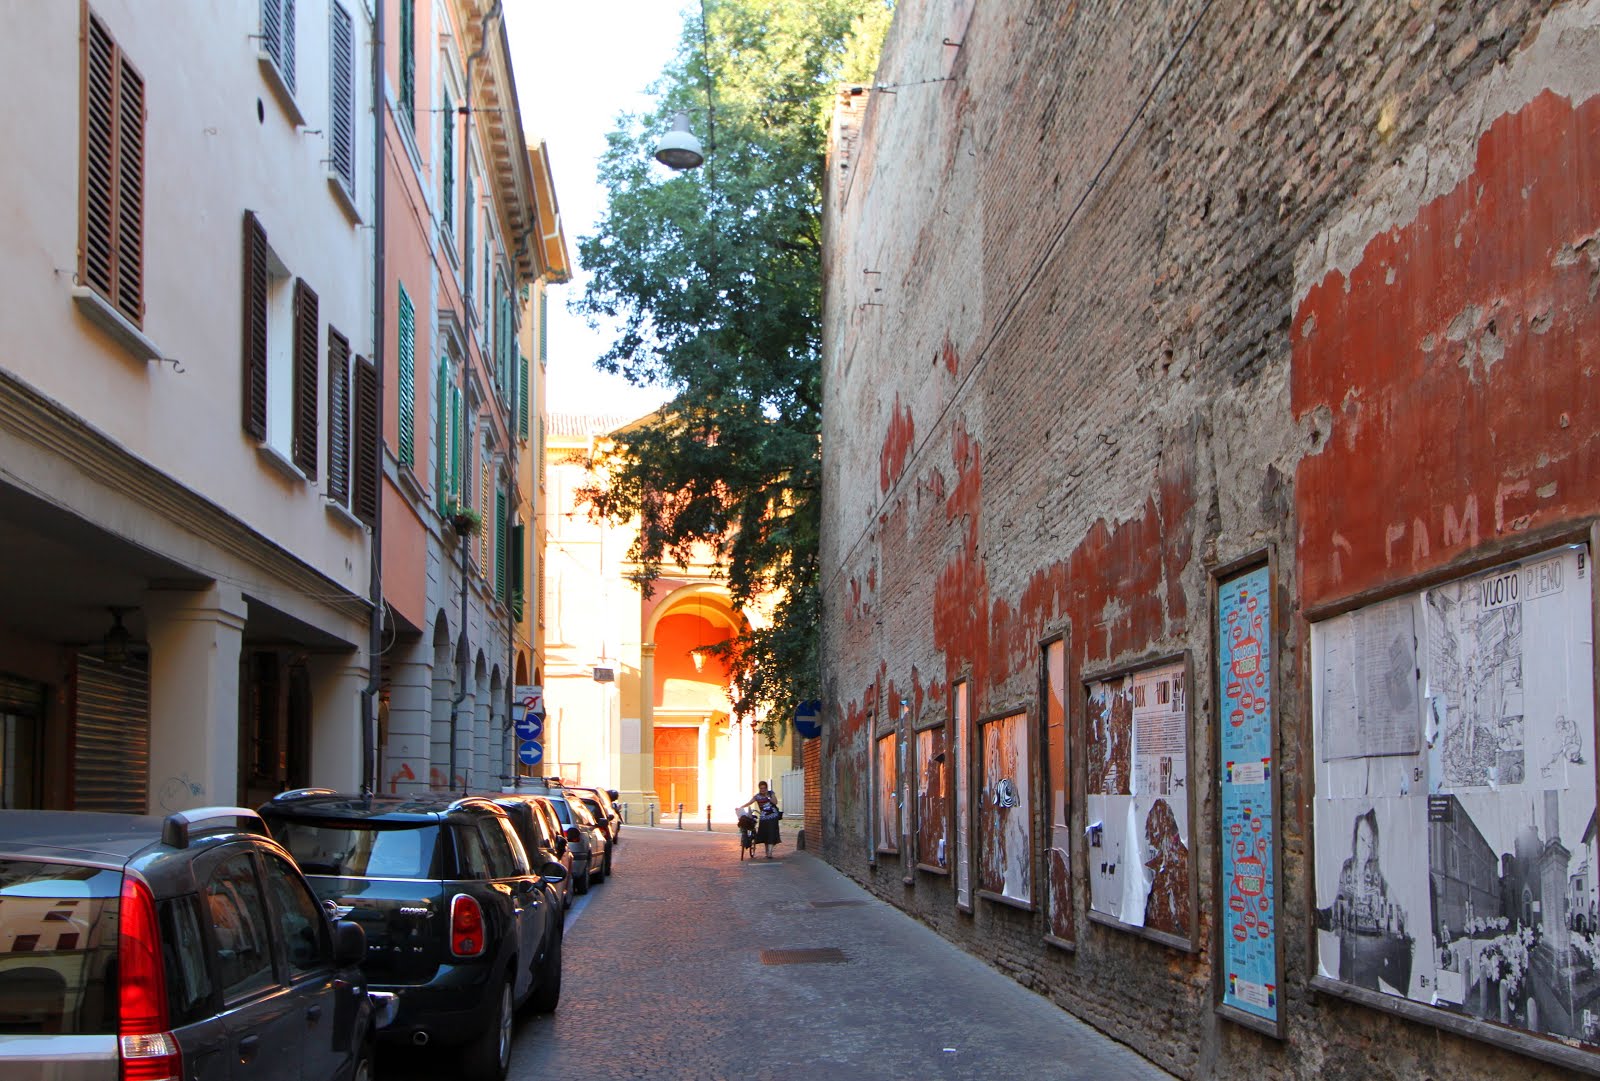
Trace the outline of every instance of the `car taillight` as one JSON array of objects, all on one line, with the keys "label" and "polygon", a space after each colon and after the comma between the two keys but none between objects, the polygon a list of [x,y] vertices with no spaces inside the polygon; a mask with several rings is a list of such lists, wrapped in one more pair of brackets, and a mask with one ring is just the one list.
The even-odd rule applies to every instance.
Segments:
[{"label": "car taillight", "polygon": [[475,899],[465,894],[458,894],[453,898],[451,906],[451,951],[457,957],[477,957],[485,951],[484,919],[481,907]]},{"label": "car taillight", "polygon": [[124,876],[120,899],[118,952],[119,968],[118,986],[120,1074],[121,1081],[179,1081],[183,1073],[180,1049],[169,1027],[168,1003],[154,899],[147,885],[131,876]]},{"label": "car taillight", "polygon": [[569,842],[576,843],[580,841],[580,832],[577,827],[568,827],[565,831],[565,836]]}]

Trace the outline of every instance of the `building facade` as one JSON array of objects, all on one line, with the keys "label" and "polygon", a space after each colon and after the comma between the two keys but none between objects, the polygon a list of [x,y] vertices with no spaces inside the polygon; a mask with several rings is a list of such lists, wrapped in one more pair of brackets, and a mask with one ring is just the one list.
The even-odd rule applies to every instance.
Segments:
[{"label": "building facade", "polygon": [[93,3],[5,4],[10,27],[0,54],[23,99],[0,123],[12,153],[0,168],[9,207],[0,267],[13,289],[0,319],[0,709],[4,721],[1,805],[160,812],[203,804],[244,804],[311,781],[353,789],[362,779],[363,695],[370,691],[371,527],[376,518],[376,458],[377,376],[372,364],[373,174],[367,8],[338,0],[210,6],[160,20],[136,2],[97,0]]},{"label": "building facade", "polygon": [[823,725],[813,806],[825,857],[868,888],[1182,1077],[1555,1077],[1600,1073],[1600,985],[1590,858],[1596,790],[1594,607],[1600,250],[1600,3],[1156,4],[1141,9],[914,0],[899,4],[874,86],[842,93],[827,167],[824,340]]}]

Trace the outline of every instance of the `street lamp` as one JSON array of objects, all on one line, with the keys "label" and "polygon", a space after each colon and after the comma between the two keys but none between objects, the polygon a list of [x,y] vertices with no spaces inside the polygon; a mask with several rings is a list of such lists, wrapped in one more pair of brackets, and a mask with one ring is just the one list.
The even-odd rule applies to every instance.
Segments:
[{"label": "street lamp", "polygon": [[675,171],[685,171],[699,167],[705,159],[701,143],[689,129],[687,113],[680,112],[675,115],[673,127],[658,143],[654,152],[655,159]]}]

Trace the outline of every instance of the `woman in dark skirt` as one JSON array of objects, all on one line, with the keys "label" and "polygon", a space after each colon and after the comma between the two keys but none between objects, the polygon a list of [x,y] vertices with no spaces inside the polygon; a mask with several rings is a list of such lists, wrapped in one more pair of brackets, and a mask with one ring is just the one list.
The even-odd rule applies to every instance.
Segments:
[{"label": "woman in dark skirt", "polygon": [[755,806],[760,814],[754,842],[766,846],[766,858],[771,859],[773,846],[781,843],[779,828],[781,812],[775,799],[771,793],[767,781],[760,781],[758,787],[758,791],[751,799],[740,805],[740,809]]}]

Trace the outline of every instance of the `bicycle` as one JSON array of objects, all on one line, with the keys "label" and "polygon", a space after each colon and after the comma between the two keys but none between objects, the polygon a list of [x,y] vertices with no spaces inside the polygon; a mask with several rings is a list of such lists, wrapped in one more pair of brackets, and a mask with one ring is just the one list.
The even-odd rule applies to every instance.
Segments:
[{"label": "bicycle", "polygon": [[740,834],[740,859],[742,863],[746,858],[754,859],[755,840],[758,821],[757,817],[747,810],[741,810],[738,815],[738,823]]}]

